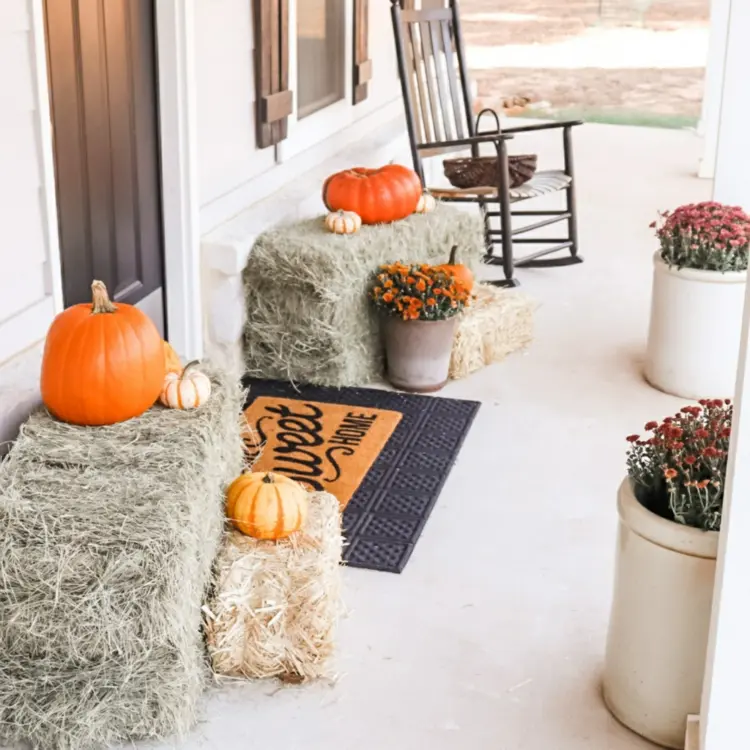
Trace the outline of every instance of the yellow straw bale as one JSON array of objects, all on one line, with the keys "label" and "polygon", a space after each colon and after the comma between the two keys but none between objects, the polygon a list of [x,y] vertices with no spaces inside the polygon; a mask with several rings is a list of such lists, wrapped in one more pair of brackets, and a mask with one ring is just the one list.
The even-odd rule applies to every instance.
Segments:
[{"label": "yellow straw bale", "polygon": [[218,675],[254,679],[275,677],[294,682],[333,677],[331,659],[334,649],[337,624],[343,612],[341,593],[341,560],[342,548],[341,517],[338,500],[328,493],[309,493],[310,510],[305,530],[277,542],[261,541],[245,536],[234,530],[228,532],[218,559],[216,588],[205,610],[207,643],[214,671]]},{"label": "yellow straw bale", "polygon": [[450,364],[450,379],[461,379],[487,365],[503,360],[508,354],[525,348],[533,339],[533,315],[536,305],[531,299],[516,291],[480,284],[476,290],[476,301],[462,313],[457,326]]}]

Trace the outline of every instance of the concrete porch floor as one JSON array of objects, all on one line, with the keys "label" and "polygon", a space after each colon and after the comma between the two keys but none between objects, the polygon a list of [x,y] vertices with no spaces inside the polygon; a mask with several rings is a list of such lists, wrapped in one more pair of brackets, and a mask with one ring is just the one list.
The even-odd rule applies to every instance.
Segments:
[{"label": "concrete porch floor", "polygon": [[[352,612],[341,628],[339,665],[342,676],[337,685],[282,689],[272,683],[232,687],[210,697],[204,723],[181,747],[226,750],[272,747],[282,750],[423,750],[636,750],[652,747],[613,720],[602,704],[599,685],[610,600],[616,524],[615,491],[624,471],[625,435],[640,430],[644,422],[668,414],[683,402],[653,390],[642,380],[641,367],[649,312],[651,255],[656,245],[648,226],[659,209],[710,197],[710,183],[695,178],[699,153],[698,138],[687,132],[588,125],[575,133],[583,265],[559,269],[518,271],[523,290],[539,302],[536,337],[529,351],[448,387],[443,395],[480,400],[484,404],[408,567],[401,576],[357,570],[345,570],[347,602]],[[524,148],[557,146],[557,135],[547,134]]]}]

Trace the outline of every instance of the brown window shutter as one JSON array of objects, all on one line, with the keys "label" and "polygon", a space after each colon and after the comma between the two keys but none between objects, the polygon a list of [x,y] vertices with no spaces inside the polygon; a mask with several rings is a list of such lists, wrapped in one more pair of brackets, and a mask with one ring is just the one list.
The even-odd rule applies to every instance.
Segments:
[{"label": "brown window shutter", "polygon": [[253,20],[254,30],[256,97],[255,114],[256,118],[257,144],[259,148],[269,147],[285,139],[287,135],[287,117],[291,114],[293,107],[293,96],[289,88],[289,11],[288,0],[252,0],[254,8]]},{"label": "brown window shutter", "polygon": [[369,5],[368,0],[355,0],[354,9],[354,36],[353,73],[353,104],[358,104],[368,97],[368,83],[372,77],[372,62],[369,58],[368,53],[369,21]]}]

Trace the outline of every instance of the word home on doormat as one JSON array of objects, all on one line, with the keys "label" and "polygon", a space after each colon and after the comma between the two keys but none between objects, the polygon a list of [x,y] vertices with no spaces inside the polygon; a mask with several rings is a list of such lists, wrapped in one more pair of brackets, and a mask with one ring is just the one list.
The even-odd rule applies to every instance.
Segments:
[{"label": "word home on doormat", "polygon": [[267,396],[262,396],[255,399],[245,411],[248,427],[245,443],[254,471],[279,473],[294,479],[314,491],[327,491],[337,497],[343,509],[355,493],[402,418],[399,412],[373,408]]}]

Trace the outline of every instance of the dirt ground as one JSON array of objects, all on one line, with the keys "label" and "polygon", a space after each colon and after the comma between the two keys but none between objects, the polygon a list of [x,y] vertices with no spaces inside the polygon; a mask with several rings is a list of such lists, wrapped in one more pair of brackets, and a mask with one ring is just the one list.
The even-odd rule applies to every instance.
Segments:
[{"label": "dirt ground", "polygon": [[[496,108],[527,103],[526,111],[587,115],[603,120],[682,126],[694,124],[700,115],[704,71],[699,53],[695,67],[666,63],[653,67],[614,67],[594,60],[581,67],[545,67],[509,66],[475,69],[471,72],[477,83],[479,104]],[[700,34],[708,30],[710,0],[461,0],[463,32],[470,59],[472,48],[526,45],[576,44],[575,39],[592,38],[618,28],[639,29],[650,32],[647,36],[655,46],[674,32]],[[634,42],[632,56],[636,60],[643,50]],[[516,105],[510,114],[523,114]]]}]

